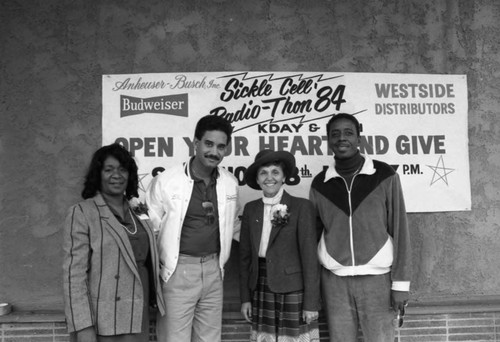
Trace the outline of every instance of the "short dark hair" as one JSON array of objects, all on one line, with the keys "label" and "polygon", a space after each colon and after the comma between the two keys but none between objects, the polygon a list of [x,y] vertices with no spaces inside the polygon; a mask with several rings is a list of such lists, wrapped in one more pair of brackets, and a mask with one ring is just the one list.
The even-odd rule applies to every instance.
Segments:
[{"label": "short dark hair", "polygon": [[121,145],[117,143],[113,143],[113,144],[101,147],[93,155],[85,178],[84,187],[82,193],[82,197],[85,199],[93,197],[101,190],[101,173],[105,160],[110,156],[115,158],[128,172],[128,181],[125,194],[126,198],[138,197],[138,168],[136,162],[127,150]]},{"label": "short dark hair", "polygon": [[357,135],[360,136],[361,130],[361,125],[357,119],[353,115],[345,113],[339,113],[334,115],[333,115],[326,125],[327,132],[327,136],[329,136],[330,132],[330,128],[333,123],[338,120],[342,119],[346,119],[351,121],[355,126]]},{"label": "short dark hair", "polygon": [[206,131],[221,131],[225,133],[227,137],[227,143],[229,145],[233,129],[233,128],[228,120],[222,117],[214,115],[206,115],[199,120],[196,126],[195,131],[195,139],[201,140]]}]

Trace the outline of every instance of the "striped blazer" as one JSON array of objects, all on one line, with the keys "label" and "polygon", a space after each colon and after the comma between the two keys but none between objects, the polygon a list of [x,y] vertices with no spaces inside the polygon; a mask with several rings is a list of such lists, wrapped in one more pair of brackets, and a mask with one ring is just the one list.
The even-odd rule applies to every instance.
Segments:
[{"label": "striped blazer", "polygon": [[[95,197],[83,201],[70,208],[65,224],[63,248],[64,253],[63,268],[63,277],[65,312],[69,332],[78,331],[93,325],[98,335],[114,335],[141,332],[143,301],[143,289],[131,245],[127,234],[109,208],[99,192]],[[158,273],[159,263],[155,240],[150,220],[141,220],[149,238],[151,264],[154,271],[154,288],[156,293],[150,293],[150,298],[156,298],[156,303],[161,314],[164,314],[164,303]]]}]

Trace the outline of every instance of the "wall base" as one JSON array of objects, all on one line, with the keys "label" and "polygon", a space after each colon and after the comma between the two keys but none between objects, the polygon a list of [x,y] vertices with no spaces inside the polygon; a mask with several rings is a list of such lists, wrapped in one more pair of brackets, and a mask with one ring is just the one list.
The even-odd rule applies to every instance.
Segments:
[{"label": "wall base", "polygon": [[[452,304],[442,304],[437,305],[423,304],[415,304],[408,308],[403,327],[396,331],[396,342],[465,341],[500,341],[500,305],[496,303],[484,303]],[[10,342],[44,341],[58,342],[69,341],[64,316],[61,312],[14,312],[5,316],[0,316],[0,342]],[[241,317],[240,312],[225,312],[223,320],[222,341],[233,342],[248,342],[250,327]],[[320,329],[321,341],[328,341],[327,327],[324,319],[320,319]],[[153,321],[150,327],[150,341],[156,341],[155,325]],[[362,336],[359,341],[363,341]]]}]

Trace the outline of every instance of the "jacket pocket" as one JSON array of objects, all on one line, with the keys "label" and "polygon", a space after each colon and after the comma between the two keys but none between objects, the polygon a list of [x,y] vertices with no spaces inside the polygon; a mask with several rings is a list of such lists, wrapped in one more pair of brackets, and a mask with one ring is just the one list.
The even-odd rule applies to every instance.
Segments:
[{"label": "jacket pocket", "polygon": [[285,274],[289,274],[300,273],[302,272],[302,268],[299,266],[289,266],[285,268]]}]

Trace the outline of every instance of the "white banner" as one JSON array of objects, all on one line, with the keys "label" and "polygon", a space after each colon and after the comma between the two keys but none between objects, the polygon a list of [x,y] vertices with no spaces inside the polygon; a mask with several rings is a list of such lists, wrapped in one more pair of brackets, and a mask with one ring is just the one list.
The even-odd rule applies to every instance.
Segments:
[{"label": "white banner", "polygon": [[176,163],[186,162],[193,153],[193,136],[196,123],[203,116],[209,114],[222,116],[230,120],[234,128],[230,151],[221,164],[241,181],[241,205],[260,196],[260,192],[251,189],[243,183],[243,174],[260,149],[289,150],[296,158],[298,171],[287,183],[287,190],[295,195],[307,198],[312,178],[333,161],[333,155],[327,146],[326,123],[332,115],[343,112],[355,115],[362,125],[362,137],[361,152],[392,165],[400,175],[408,212],[428,212],[470,210],[471,206],[468,148],[467,122],[468,108],[466,75],[429,75],[417,74],[246,72],[217,72],[213,73],[173,73],[110,75],[103,75],[103,145],[118,142],[124,145],[135,157],[139,165],[141,197],[155,173]]}]

